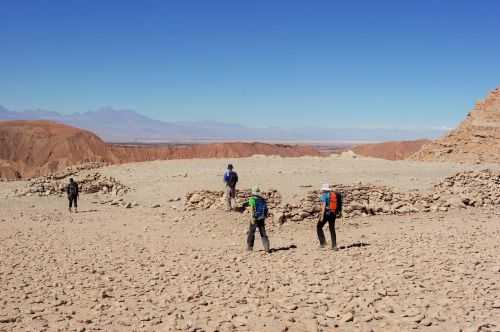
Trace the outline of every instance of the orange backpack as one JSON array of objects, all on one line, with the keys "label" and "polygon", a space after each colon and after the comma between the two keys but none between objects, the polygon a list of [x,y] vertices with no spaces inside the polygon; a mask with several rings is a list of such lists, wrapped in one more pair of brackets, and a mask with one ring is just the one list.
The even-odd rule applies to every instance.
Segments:
[{"label": "orange backpack", "polygon": [[337,215],[341,214],[342,208],[342,195],[337,192],[333,191],[326,193],[328,198],[324,200],[328,202],[326,206],[326,213],[332,213],[336,215]]},{"label": "orange backpack", "polygon": [[329,201],[330,201],[328,209],[329,208],[332,212],[336,212],[337,210],[338,205],[337,196],[336,192],[330,192],[329,195]]}]

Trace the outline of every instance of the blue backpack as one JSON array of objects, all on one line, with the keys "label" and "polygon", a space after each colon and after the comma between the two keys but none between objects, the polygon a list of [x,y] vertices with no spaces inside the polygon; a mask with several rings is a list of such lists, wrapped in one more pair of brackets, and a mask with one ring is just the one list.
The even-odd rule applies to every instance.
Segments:
[{"label": "blue backpack", "polygon": [[265,200],[263,198],[259,197],[255,197],[255,208],[254,219],[257,220],[263,220],[267,217],[268,211],[267,204]]}]

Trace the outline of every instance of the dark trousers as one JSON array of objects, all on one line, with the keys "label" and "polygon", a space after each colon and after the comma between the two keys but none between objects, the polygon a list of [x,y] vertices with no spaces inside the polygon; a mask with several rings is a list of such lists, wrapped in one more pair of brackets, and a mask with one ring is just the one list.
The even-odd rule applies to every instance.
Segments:
[{"label": "dark trousers", "polygon": [[326,242],[325,236],[323,230],[324,225],[328,222],[331,236],[331,239],[332,247],[336,247],[336,237],[335,224],[336,216],[333,214],[325,214],[323,218],[319,221],[318,220],[317,229],[317,233],[319,241],[321,246],[325,246]]},{"label": "dark trousers", "polygon": [[78,196],[74,195],[70,195],[68,196],[69,204],[69,208],[72,208],[73,203],[74,205],[74,207],[77,208],[77,202]]},{"label": "dark trousers", "polygon": [[254,245],[255,237],[255,233],[257,229],[258,228],[264,248],[267,253],[270,249],[270,245],[269,240],[266,233],[265,226],[265,221],[263,220],[258,220],[260,221],[255,221],[252,223],[250,223],[249,229],[247,237],[247,249],[252,250]]}]

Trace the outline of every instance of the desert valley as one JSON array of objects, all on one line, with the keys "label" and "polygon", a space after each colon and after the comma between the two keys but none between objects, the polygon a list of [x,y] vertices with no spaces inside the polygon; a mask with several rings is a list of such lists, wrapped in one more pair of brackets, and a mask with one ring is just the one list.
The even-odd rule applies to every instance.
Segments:
[{"label": "desert valley", "polygon": [[[0,121],[0,243],[0,331],[401,331],[500,331],[500,89],[495,90],[476,106],[459,127],[438,140],[361,145],[337,154],[328,154],[309,146],[250,143],[224,143],[181,146],[149,147],[108,144],[91,132],[51,121]],[[337,220],[338,252],[319,247],[315,226],[319,215],[319,188],[325,182],[344,195],[343,217]],[[263,250],[258,234],[254,251],[246,251],[245,239],[250,216],[245,203],[253,186],[258,185],[269,202],[270,216],[266,224],[271,246],[270,254]],[[222,176],[228,162],[233,164],[240,177],[235,211],[225,212]],[[80,184],[79,213],[68,213],[65,189],[70,176]]]}]

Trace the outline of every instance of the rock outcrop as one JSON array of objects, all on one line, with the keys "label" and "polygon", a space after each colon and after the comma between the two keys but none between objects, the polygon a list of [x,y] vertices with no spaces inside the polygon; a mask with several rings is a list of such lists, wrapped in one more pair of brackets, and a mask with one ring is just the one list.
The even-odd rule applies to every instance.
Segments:
[{"label": "rock outcrop", "polygon": [[214,158],[226,158],[249,157],[253,155],[278,155],[284,157],[296,157],[308,155],[317,156],[321,153],[312,147],[291,145],[255,143],[235,143],[197,144],[181,146],[173,146],[115,145],[106,143],[93,133],[65,125],[48,121],[5,121],[0,123],[0,178],[13,180],[21,178],[29,178],[51,174],[65,169],[70,166],[93,162],[112,164],[169,159]]},{"label": "rock outcrop", "polygon": [[487,97],[484,101],[476,103],[474,109],[469,113],[464,121],[454,130],[444,137],[423,146],[421,150],[414,154],[408,159],[427,161],[446,161],[476,163],[485,163],[489,162],[496,163],[500,163],[500,88],[496,88]]}]

